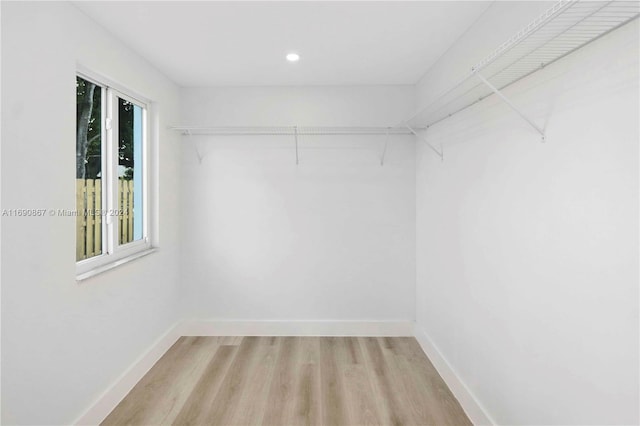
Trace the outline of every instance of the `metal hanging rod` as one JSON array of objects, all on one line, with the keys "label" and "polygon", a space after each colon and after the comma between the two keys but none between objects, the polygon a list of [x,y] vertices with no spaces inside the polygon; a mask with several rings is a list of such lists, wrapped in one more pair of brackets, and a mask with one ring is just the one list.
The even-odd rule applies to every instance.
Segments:
[{"label": "metal hanging rod", "polygon": [[538,132],[544,137],[544,130],[519,109],[502,93],[503,89],[579,49],[618,28],[640,17],[640,1],[596,1],[560,0],[537,18],[472,67],[468,75],[444,91],[428,104],[418,109],[415,113],[398,125],[414,125],[428,128],[483,100],[494,93],[503,100]]},{"label": "metal hanging rod", "polygon": [[318,126],[266,126],[262,127],[246,126],[174,126],[169,129],[179,131],[186,135],[288,135],[295,136],[316,135],[320,136],[325,135],[412,135],[413,133],[405,127],[364,127],[344,126],[340,127]]},{"label": "metal hanging rod", "polygon": [[[182,134],[190,136],[197,135],[242,136],[242,135],[253,136],[260,135],[293,136],[295,152],[295,162],[297,166],[300,162],[299,151],[299,136],[312,135],[384,135],[385,139],[380,158],[380,166],[384,165],[385,158],[389,141],[390,135],[414,135],[419,136],[416,131],[408,126],[402,128],[386,127],[353,127],[301,126],[254,127],[249,126],[173,126],[169,129],[182,132]],[[200,152],[196,143],[195,150],[200,165],[204,157]],[[425,130],[425,128],[420,128],[417,130]]]}]

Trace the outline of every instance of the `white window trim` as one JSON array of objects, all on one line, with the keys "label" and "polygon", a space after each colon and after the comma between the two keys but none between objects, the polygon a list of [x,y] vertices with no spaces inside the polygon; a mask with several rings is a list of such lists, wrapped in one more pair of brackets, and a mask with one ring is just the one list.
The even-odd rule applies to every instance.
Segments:
[{"label": "white window trim", "polygon": [[151,248],[136,253],[123,258],[101,266],[97,266],[94,268],[86,272],[77,274],[76,277],[76,281],[80,282],[97,275],[101,274],[117,267],[153,253],[157,251],[157,249],[152,247]]},{"label": "white window trim", "polygon": [[151,173],[149,159],[151,157],[150,146],[151,135],[149,130],[151,102],[147,99],[125,88],[121,85],[94,73],[78,65],[76,76],[100,86],[103,91],[102,100],[102,161],[103,179],[101,179],[103,192],[102,209],[107,210],[117,208],[117,187],[116,183],[118,166],[117,155],[117,131],[118,127],[117,98],[123,99],[141,107],[143,111],[142,124],[142,185],[143,223],[142,240],[135,241],[122,245],[118,244],[118,223],[117,216],[107,215],[102,219],[102,254],[76,262],[76,280],[81,281],[157,251],[151,246],[151,223],[154,213],[149,210],[150,177]]}]

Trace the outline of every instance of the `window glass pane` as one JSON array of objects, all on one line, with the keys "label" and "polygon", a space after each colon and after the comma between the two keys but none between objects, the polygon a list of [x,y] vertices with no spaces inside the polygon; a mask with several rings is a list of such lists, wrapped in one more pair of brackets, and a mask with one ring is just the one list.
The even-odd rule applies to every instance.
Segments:
[{"label": "window glass pane", "polygon": [[120,245],[143,239],[143,202],[142,161],[142,130],[143,108],[125,100],[118,98],[119,148],[118,171],[118,201],[120,210],[118,236]]},{"label": "window glass pane", "polygon": [[77,77],[76,85],[77,109],[76,134],[76,260],[81,260],[102,254],[103,243],[102,239],[103,231],[102,216],[99,212],[102,208],[102,114],[102,88],[84,79]]}]

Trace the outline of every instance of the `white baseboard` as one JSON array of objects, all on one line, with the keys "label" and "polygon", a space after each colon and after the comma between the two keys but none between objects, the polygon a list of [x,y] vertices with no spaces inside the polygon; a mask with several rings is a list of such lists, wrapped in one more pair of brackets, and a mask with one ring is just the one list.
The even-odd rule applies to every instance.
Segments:
[{"label": "white baseboard", "polygon": [[284,321],[241,321],[219,320],[184,320],[182,330],[184,335],[199,336],[413,336],[413,321],[308,321],[304,320]]},{"label": "white baseboard", "polygon": [[182,335],[182,323],[180,322],[171,328],[151,345],[148,350],[137,359],[108,389],[104,391],[88,409],[72,424],[76,425],[99,425],[107,416],[151,368]]},{"label": "white baseboard", "polygon": [[426,333],[416,324],[414,332],[415,337],[425,353],[456,398],[471,421],[475,425],[494,425],[496,424],[486,410],[456,373],[450,364],[433,343]]}]

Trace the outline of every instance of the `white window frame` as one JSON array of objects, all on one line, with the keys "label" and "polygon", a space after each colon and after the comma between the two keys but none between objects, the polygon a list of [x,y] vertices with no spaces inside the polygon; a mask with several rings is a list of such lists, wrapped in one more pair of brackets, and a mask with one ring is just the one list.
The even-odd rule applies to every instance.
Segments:
[{"label": "white window frame", "polygon": [[[102,92],[101,97],[102,109],[101,113],[102,163],[101,179],[102,191],[102,209],[107,212],[102,221],[102,254],[76,262],[76,279],[80,281],[108,270],[153,252],[150,233],[151,229],[150,223],[152,215],[149,199],[150,155],[149,113],[151,106],[151,101],[105,78],[85,69],[78,69],[75,76],[86,80],[100,87]],[[118,97],[142,108],[142,164],[135,167],[142,167],[142,239],[120,245],[118,235],[118,217],[110,214],[118,209],[118,128]]]}]

